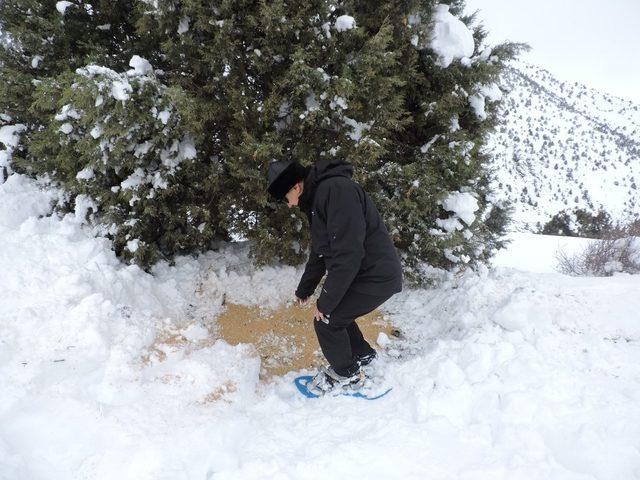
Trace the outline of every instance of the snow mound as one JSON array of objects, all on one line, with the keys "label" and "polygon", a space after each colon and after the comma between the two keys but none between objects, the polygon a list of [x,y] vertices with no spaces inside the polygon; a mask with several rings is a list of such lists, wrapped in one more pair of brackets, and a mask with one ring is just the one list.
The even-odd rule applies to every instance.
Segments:
[{"label": "snow mound", "polygon": [[448,67],[454,60],[459,59],[468,58],[472,56],[474,51],[475,45],[472,33],[464,23],[450,13],[448,5],[437,5],[434,14],[434,21],[433,32],[429,44],[430,48],[439,56],[437,64],[444,68]]}]

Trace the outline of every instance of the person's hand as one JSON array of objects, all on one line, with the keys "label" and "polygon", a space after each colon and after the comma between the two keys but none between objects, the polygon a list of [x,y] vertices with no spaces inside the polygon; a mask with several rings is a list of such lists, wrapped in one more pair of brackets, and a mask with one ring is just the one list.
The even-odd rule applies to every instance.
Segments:
[{"label": "person's hand", "polygon": [[318,310],[317,305],[314,309],[314,320],[317,321],[321,321],[328,324],[329,322],[329,320],[325,317],[323,313]]},{"label": "person's hand", "polygon": [[303,299],[300,298],[296,296],[295,299],[295,304],[299,306],[303,306],[307,304],[308,302],[308,297]]}]

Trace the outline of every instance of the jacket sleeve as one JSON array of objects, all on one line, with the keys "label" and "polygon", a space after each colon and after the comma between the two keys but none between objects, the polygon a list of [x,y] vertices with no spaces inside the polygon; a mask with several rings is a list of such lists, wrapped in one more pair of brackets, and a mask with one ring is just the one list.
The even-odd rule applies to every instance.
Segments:
[{"label": "jacket sleeve", "polygon": [[326,204],[326,222],[330,253],[324,257],[328,273],[323,286],[321,294],[317,301],[318,310],[326,315],[330,315],[341,300],[360,269],[361,264],[365,254],[364,244],[366,233],[366,223],[361,200],[355,185],[351,184],[340,184],[332,186],[328,193],[328,198]]},{"label": "jacket sleeve", "polygon": [[301,299],[305,299],[313,294],[318,284],[324,275],[326,270],[326,269],[323,257],[311,250],[306,264],[305,269],[295,293],[296,296]]}]

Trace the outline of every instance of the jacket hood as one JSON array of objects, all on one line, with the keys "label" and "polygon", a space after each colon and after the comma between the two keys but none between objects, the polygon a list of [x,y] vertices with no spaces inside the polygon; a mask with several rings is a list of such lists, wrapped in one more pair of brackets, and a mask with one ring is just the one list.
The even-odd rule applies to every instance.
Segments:
[{"label": "jacket hood", "polygon": [[338,176],[342,176],[348,178],[352,178],[353,172],[353,166],[346,161],[333,159],[324,159],[317,162],[310,167],[304,183],[304,190],[300,199],[301,207],[309,214],[315,193],[319,183],[328,178]]}]

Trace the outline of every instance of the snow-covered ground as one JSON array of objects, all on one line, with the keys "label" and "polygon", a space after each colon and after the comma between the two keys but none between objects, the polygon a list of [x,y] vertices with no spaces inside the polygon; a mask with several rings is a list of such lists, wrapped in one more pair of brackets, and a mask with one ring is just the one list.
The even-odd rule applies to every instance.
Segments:
[{"label": "snow-covered ground", "polygon": [[[308,400],[296,393],[291,383],[294,373],[265,385],[258,382],[259,366],[249,347],[206,342],[207,327],[220,311],[222,298],[238,303],[274,305],[290,300],[302,270],[287,267],[253,270],[242,245],[229,246],[196,259],[180,258],[175,267],[159,266],[153,276],[116,261],[107,241],[96,237],[74,216],[37,218],[47,212],[56,192],[40,191],[33,182],[15,174],[0,186],[0,478],[9,480],[54,479],[322,479],[327,478],[410,479],[517,479],[626,480],[640,477],[640,277],[620,274],[609,278],[571,278],[553,272],[553,252],[559,239],[517,233],[509,249],[497,256],[495,269],[451,279],[435,290],[404,290],[383,307],[406,338],[394,341],[377,366],[394,390],[382,399],[371,402],[345,397]],[[180,332],[191,341],[185,346],[165,346],[166,360],[145,360],[157,334]],[[570,249],[580,248],[581,241],[562,240]]]}]

